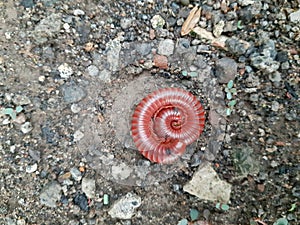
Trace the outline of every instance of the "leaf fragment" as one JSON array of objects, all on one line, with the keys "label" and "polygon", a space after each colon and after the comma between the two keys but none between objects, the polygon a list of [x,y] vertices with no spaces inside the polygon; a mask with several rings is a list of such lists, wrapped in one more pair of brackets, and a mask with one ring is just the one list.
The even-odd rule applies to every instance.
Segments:
[{"label": "leaf fragment", "polygon": [[201,12],[201,7],[198,8],[196,5],[191,11],[189,15],[183,24],[181,31],[181,35],[184,36],[190,33],[199,21],[200,20]]}]

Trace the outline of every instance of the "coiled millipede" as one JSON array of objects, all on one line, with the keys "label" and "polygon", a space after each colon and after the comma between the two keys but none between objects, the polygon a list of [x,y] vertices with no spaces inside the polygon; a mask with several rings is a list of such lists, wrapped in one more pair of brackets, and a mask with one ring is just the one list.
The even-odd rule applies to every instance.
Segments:
[{"label": "coiled millipede", "polygon": [[186,146],[198,139],[204,128],[205,118],[205,113],[203,108],[198,99],[188,91],[178,88],[164,88],[153,92],[143,99],[137,106],[133,114],[131,124],[131,132],[135,145],[142,154],[152,162],[161,163],[170,163],[176,160],[185,152]]}]

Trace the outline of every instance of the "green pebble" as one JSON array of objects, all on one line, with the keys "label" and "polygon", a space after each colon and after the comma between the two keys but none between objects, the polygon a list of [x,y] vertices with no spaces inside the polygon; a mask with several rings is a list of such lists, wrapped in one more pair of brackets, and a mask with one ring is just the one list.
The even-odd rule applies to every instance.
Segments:
[{"label": "green pebble", "polygon": [[226,93],[226,98],[229,100],[233,99],[232,98],[232,94],[229,92]]},{"label": "green pebble", "polygon": [[182,75],[185,76],[189,75],[188,74],[187,71],[182,71]]},{"label": "green pebble", "polygon": [[17,106],[16,109],[17,114],[18,113],[22,111],[23,109],[23,107],[21,106]]},{"label": "green pebble", "polygon": [[232,88],[234,83],[233,84],[233,80],[230,80],[227,85],[228,89],[231,89]]},{"label": "green pebble", "polygon": [[192,73],[191,71],[189,75],[192,77],[197,77],[198,75],[198,73],[194,71]]},{"label": "green pebble", "polygon": [[199,211],[196,209],[191,209],[190,211],[190,215],[191,221],[196,221],[199,217]]},{"label": "green pebble", "polygon": [[236,100],[231,100],[228,104],[228,106],[232,107],[236,104]]},{"label": "green pebble", "polygon": [[188,220],[187,219],[183,219],[179,221],[177,225],[188,225]]},{"label": "green pebble", "polygon": [[230,207],[226,204],[222,204],[221,207],[221,208],[223,211],[227,211],[229,208]]},{"label": "green pebble", "polygon": [[104,205],[108,205],[109,203],[109,195],[108,194],[104,194],[103,197],[103,203]]}]

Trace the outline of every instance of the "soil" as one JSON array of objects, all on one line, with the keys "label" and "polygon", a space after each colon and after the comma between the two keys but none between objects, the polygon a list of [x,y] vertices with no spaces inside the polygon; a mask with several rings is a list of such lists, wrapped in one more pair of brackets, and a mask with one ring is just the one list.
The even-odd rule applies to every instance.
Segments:
[{"label": "soil", "polygon": [[[253,225],[276,224],[277,219],[286,218],[290,225],[299,224],[300,216],[299,204],[300,192],[300,114],[299,94],[300,53],[299,18],[295,22],[290,15],[300,9],[300,1],[263,0],[253,1],[180,1],[136,0],[132,1],[66,0],[5,0],[0,2],[0,214],[0,224],[150,224],[176,224],[186,217],[190,224],[249,224]],[[149,93],[162,87],[179,87],[189,91],[198,97],[205,109],[207,118],[204,131],[196,142],[189,146],[180,160],[170,165],[151,164],[136,149],[130,135],[130,121],[135,105]],[[200,199],[183,191],[183,186],[191,180],[194,173],[205,163],[209,163],[221,179],[233,185],[228,203]],[[222,34],[231,40],[224,45],[214,43],[194,32],[182,37],[180,33],[183,23],[195,5],[202,7],[201,19],[197,24],[213,34],[218,23],[223,20],[227,26],[222,28]],[[128,193],[133,193],[141,198],[141,204],[130,219],[113,218],[108,213],[115,202]],[[161,65],[152,60],[162,54],[163,48],[172,49],[167,43],[174,43],[174,53],[165,55]],[[95,183],[95,189],[91,193],[83,188],[87,179]],[[159,14],[165,23],[156,28],[153,20]],[[196,209],[200,216],[192,222],[190,209]],[[228,94],[233,87],[232,96],[237,103],[231,107]],[[229,205],[229,209],[225,210],[215,207],[217,203]],[[110,197],[108,205],[103,201],[106,194]],[[183,42],[190,46],[185,49],[180,47]],[[232,88],[228,83],[229,79],[234,81]],[[243,44],[236,47],[236,40]],[[233,65],[228,68],[221,63]],[[49,193],[50,186],[55,188]],[[225,112],[230,108],[230,115]]]}]

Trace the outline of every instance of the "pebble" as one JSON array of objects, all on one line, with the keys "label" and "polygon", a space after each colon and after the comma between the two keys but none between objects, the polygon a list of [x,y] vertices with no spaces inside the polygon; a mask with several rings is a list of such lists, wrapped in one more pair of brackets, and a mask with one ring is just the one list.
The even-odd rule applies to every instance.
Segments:
[{"label": "pebble", "polygon": [[75,181],[80,181],[82,179],[82,175],[80,171],[75,167],[71,168],[70,172],[72,177]]},{"label": "pebble", "polygon": [[251,64],[253,66],[264,71],[269,74],[272,73],[273,73],[279,69],[280,63],[272,59],[273,58],[267,55],[259,55],[255,53],[256,54],[254,54],[250,56]]},{"label": "pebble", "polygon": [[253,102],[257,102],[259,97],[259,95],[257,94],[251,94],[249,100]]},{"label": "pebble", "polygon": [[188,0],[180,0],[180,3],[185,6],[188,6],[190,3],[190,1]]},{"label": "pebble", "polygon": [[122,197],[114,203],[108,213],[112,218],[125,219],[131,219],[134,214],[136,209],[141,205],[141,197],[138,196],[138,195],[131,193],[127,193],[126,195]]},{"label": "pebble", "polygon": [[73,73],[73,71],[71,67],[66,63],[62,64],[58,67],[58,69],[59,73],[61,78],[66,79],[68,79]]},{"label": "pebble", "polygon": [[94,198],[95,196],[96,187],[96,183],[94,179],[85,178],[85,176],[82,180],[81,186],[81,190],[85,193],[88,198]]},{"label": "pebble", "polygon": [[20,126],[20,128],[22,132],[22,133],[26,134],[30,132],[30,130],[31,132],[33,128],[30,122],[26,122]]},{"label": "pebble", "polygon": [[60,200],[61,194],[61,187],[58,182],[54,181],[49,183],[42,189],[40,196],[40,200],[41,204],[46,205],[46,206],[54,208],[57,207],[56,202]]},{"label": "pebble", "polygon": [[31,102],[30,98],[25,95],[15,95],[12,99],[13,103],[18,106],[25,105],[27,105],[31,103]]},{"label": "pebble", "polygon": [[123,18],[120,20],[120,24],[121,28],[125,30],[126,29],[130,28],[131,24],[132,24],[133,20],[132,18]]},{"label": "pebble", "polygon": [[175,45],[173,40],[169,39],[167,39],[160,41],[160,42],[158,46],[158,54],[168,56],[172,55],[174,51],[174,47]]},{"label": "pebble", "polygon": [[136,44],[136,49],[139,54],[143,56],[144,56],[148,55],[151,51],[152,48],[150,43],[140,43]]},{"label": "pebble", "polygon": [[155,15],[155,17],[154,15],[150,21],[153,28],[153,29],[162,28],[163,28],[164,24],[165,26],[165,21],[163,17],[159,15]]},{"label": "pebble", "polygon": [[78,102],[83,99],[86,95],[86,93],[84,89],[77,85],[73,83],[67,83],[62,86],[62,92],[63,98],[66,103],[73,103]]},{"label": "pebble", "polygon": [[273,111],[277,112],[279,109],[280,105],[277,101],[273,101],[272,104],[272,108],[271,106],[272,111]]},{"label": "pebble", "polygon": [[37,163],[32,164],[34,165],[28,165],[26,168],[26,172],[28,173],[32,173],[36,171],[38,166],[37,167]]},{"label": "pebble", "polygon": [[199,167],[199,168],[194,174],[191,181],[190,181],[182,187],[184,191],[201,199],[203,199],[213,201],[220,201],[225,203],[229,201],[230,197],[231,189],[231,184],[221,180],[218,176],[217,174],[211,166],[207,163],[203,167]]},{"label": "pebble", "polygon": [[109,67],[110,71],[114,71],[112,72],[118,71],[119,67],[119,59],[120,55],[121,47],[120,37],[118,37],[108,42],[106,46],[107,54],[107,63],[111,66]]},{"label": "pebble", "polygon": [[273,72],[275,73],[269,74],[269,78],[272,82],[276,83],[277,81],[277,83],[281,81],[282,80],[281,75],[281,73],[277,71]]},{"label": "pebble", "polygon": [[86,72],[91,76],[98,76],[99,72],[99,71],[98,67],[94,65],[91,65],[87,67]]},{"label": "pebble", "polygon": [[161,69],[168,69],[168,58],[165,56],[156,54],[155,56],[154,54],[153,62],[154,66],[155,66]]},{"label": "pebble", "polygon": [[237,39],[233,38],[228,38],[225,43],[228,50],[228,51],[233,53],[237,55],[240,55],[245,54],[249,46]]},{"label": "pebble", "polygon": [[113,165],[111,168],[112,177],[116,180],[118,181],[119,180],[123,180],[129,177],[131,173],[132,171],[133,173],[133,169],[125,164],[126,163],[122,163],[118,165]]},{"label": "pebble", "polygon": [[84,211],[88,211],[89,209],[88,205],[88,201],[87,197],[85,193],[77,193],[74,198],[73,200],[75,205],[78,205],[80,209]]},{"label": "pebble", "polygon": [[77,142],[80,140],[84,137],[84,133],[79,130],[75,131],[75,132],[73,136],[74,136],[74,141]]},{"label": "pebble", "polygon": [[222,19],[221,21],[220,21],[216,24],[214,25],[213,29],[213,33],[215,37],[220,37],[224,29],[225,23]]},{"label": "pebble", "polygon": [[85,15],[85,12],[83,10],[79,9],[75,9],[73,13],[75,16],[80,16]]},{"label": "pebble", "polygon": [[219,83],[223,84],[227,83],[231,80],[234,80],[237,73],[237,64],[233,59],[225,57],[216,61],[216,65],[215,67],[216,71],[215,73],[217,77]]},{"label": "pebble", "polygon": [[78,114],[81,110],[81,107],[77,104],[75,103],[71,105],[71,111],[76,114],[77,112]]},{"label": "pebble", "polygon": [[300,22],[300,9],[294,12],[289,15],[290,21],[295,23]]}]

